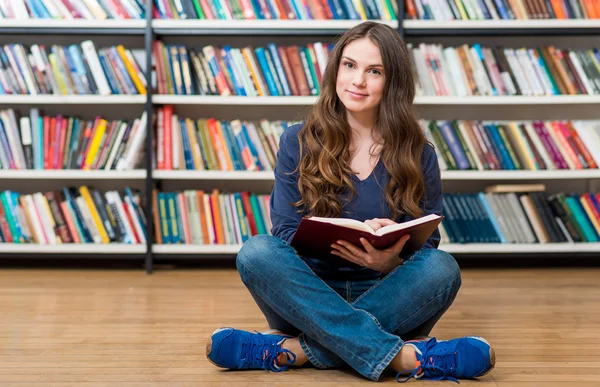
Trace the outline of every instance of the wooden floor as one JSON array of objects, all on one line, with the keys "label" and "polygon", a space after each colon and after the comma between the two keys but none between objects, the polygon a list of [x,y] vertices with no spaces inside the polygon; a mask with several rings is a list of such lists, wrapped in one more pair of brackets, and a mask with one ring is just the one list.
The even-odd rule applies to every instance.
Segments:
[{"label": "wooden floor", "polygon": [[[232,326],[252,330],[266,329],[266,323],[234,270],[166,270],[147,275],[140,271],[60,270],[6,270],[0,270],[0,386],[203,386],[287,386],[317,387],[331,385],[376,385],[350,370],[324,371],[305,369],[276,374],[263,371],[225,372],[212,366],[205,358],[205,339],[218,326]],[[478,269],[464,269],[463,286],[454,304],[432,333],[442,339],[471,334],[483,335],[496,347],[497,367],[491,374],[478,382],[462,380],[460,384],[507,387],[600,386],[600,269]],[[448,385],[452,382],[419,382],[421,386]],[[387,384],[396,383],[392,376],[382,379]]]}]

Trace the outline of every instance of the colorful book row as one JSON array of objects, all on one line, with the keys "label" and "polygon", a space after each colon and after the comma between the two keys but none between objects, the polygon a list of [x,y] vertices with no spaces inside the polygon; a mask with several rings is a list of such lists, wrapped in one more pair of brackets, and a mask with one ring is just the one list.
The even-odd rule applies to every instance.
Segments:
[{"label": "colorful book row", "polygon": [[29,115],[18,116],[13,109],[0,110],[0,169],[27,169],[46,170],[69,169],[92,170],[133,170],[143,162],[147,114],[143,112],[141,118],[132,121],[122,120],[108,121],[100,117],[93,120],[83,120],[73,116],[42,116],[38,108],[31,108]]},{"label": "colorful book row", "polygon": [[257,122],[237,120],[229,121],[211,118],[195,120],[181,117],[173,113],[172,105],[167,105],[157,110],[156,135],[156,168],[160,170],[206,170],[229,171],[272,171],[275,166],[280,135],[294,122],[261,120]]},{"label": "colorful book row", "polygon": [[600,1],[596,0],[473,0],[406,0],[406,19],[434,20],[438,21],[447,20],[519,20],[552,19],[600,19]]},{"label": "colorful book row", "polygon": [[157,76],[157,89],[159,94],[193,95],[286,96],[303,96],[318,95],[320,91],[320,84],[332,45],[319,42],[302,45],[283,46],[270,43],[265,47],[254,47],[234,48],[230,46],[219,47],[211,45],[198,49],[188,48],[183,45],[166,45],[160,41],[155,41],[153,47],[153,53]]},{"label": "colorful book row", "polygon": [[362,20],[397,20],[397,5],[396,0],[232,0],[228,1],[216,0],[153,0],[156,6],[153,17],[164,19],[253,20],[328,20],[339,19]]},{"label": "colorful book row", "polygon": [[38,192],[31,194],[22,194],[12,191],[4,191],[0,193],[0,243],[26,243],[49,244],[74,243],[80,244],[87,243],[104,244],[113,243],[142,244],[146,242],[146,222],[140,193],[128,188],[121,192],[112,190],[104,192],[85,186],[77,187],[66,187],[59,191]]},{"label": "colorful book row", "polygon": [[600,94],[600,51],[596,49],[561,49],[551,46],[532,48],[517,48],[485,47],[479,44],[469,45],[465,44],[455,47],[444,47],[439,44],[428,44],[422,43],[417,45],[408,44],[418,95],[468,96],[473,95],[521,95],[532,96],[551,95]]},{"label": "colorful book row", "polygon": [[421,120],[421,124],[429,141],[435,146],[440,168],[444,170],[566,170],[597,169],[600,162],[600,121],[584,120],[566,121],[427,121]]},{"label": "colorful book row", "polygon": [[502,185],[485,188],[485,192],[471,193],[445,193],[443,199],[443,211],[444,217],[440,229],[443,243],[555,243],[596,242],[600,241],[600,193],[585,193],[581,194],[560,192],[548,195],[544,194],[545,185],[518,185],[508,189]]},{"label": "colorful book row", "polygon": [[35,44],[26,49],[22,44],[7,44],[0,48],[0,94],[27,94],[31,95],[46,94],[62,95],[87,94],[109,95],[114,94],[146,94],[146,86],[144,50],[128,50],[122,45],[108,47],[97,50],[91,40],[87,40],[78,45],[74,44],[67,46],[56,45],[48,46]]},{"label": "colorful book row", "polygon": [[63,19],[67,20],[74,19],[99,20],[112,19],[145,19],[145,0],[0,0],[0,19],[7,18],[22,20],[31,19]]},{"label": "colorful book row", "polygon": [[155,232],[155,242],[159,244],[197,244],[212,245],[241,244],[245,242],[252,236],[260,234],[269,234],[271,229],[269,202],[270,196],[254,194],[247,191],[228,193],[223,193],[216,189],[211,192],[206,192],[202,190],[189,190],[174,192],[163,192],[153,191],[153,219]]}]

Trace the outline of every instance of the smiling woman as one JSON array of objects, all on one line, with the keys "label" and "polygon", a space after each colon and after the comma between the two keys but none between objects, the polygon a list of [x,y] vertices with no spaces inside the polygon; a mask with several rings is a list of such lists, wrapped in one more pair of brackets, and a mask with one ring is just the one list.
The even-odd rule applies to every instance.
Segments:
[{"label": "smiling woman", "polygon": [[231,328],[221,328],[214,331],[207,343],[207,358],[217,366],[230,369],[262,369],[281,371],[291,366],[311,365],[320,369],[350,366],[369,379],[377,381],[388,368],[400,376],[408,369],[408,378],[450,379],[479,377],[491,371],[495,363],[495,354],[490,344],[480,337],[464,337],[443,342],[427,337],[436,323],[452,304],[461,284],[459,266],[450,254],[438,249],[441,234],[435,230],[421,248],[408,254],[400,254],[407,240],[405,235],[388,248],[376,249],[363,237],[359,246],[340,239],[331,245],[331,253],[320,256],[301,256],[290,244],[304,216],[349,218],[366,223],[374,230],[431,214],[442,215],[441,177],[434,148],[427,143],[413,111],[414,86],[408,53],[403,41],[394,29],[375,22],[365,22],[344,33],[332,51],[322,79],[321,95],[305,122],[287,128],[280,139],[270,210],[273,234],[255,236],[246,242],[237,256],[237,267],[241,278],[274,331],[264,334],[247,332]]}]

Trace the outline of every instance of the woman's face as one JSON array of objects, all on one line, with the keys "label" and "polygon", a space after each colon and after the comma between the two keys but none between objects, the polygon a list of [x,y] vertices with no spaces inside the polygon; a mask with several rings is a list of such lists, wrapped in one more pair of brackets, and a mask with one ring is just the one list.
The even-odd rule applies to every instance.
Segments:
[{"label": "woman's face", "polygon": [[382,58],[379,49],[370,39],[365,37],[361,39],[353,41],[344,48],[340,62],[338,72],[336,83],[336,90],[338,97],[342,102],[347,110],[354,113],[362,113],[373,112],[373,109],[377,109],[380,103],[385,85],[385,77]]}]

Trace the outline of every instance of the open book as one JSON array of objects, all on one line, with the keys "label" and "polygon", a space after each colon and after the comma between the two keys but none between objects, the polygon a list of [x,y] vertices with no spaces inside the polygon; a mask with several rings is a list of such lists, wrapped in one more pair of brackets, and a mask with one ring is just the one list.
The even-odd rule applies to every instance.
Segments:
[{"label": "open book", "polygon": [[406,234],[411,234],[409,239],[402,250],[402,254],[418,250],[428,239],[442,221],[443,216],[432,214],[412,220],[383,227],[375,231],[365,223],[357,220],[345,218],[334,218],[310,217],[302,219],[291,243],[298,253],[305,256],[328,256],[333,248],[329,247],[338,240],[345,240],[362,249],[360,238],[365,237],[376,249],[384,249],[390,247]]}]

